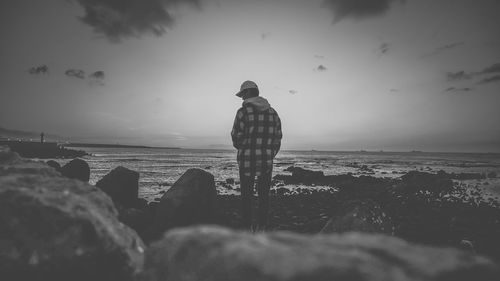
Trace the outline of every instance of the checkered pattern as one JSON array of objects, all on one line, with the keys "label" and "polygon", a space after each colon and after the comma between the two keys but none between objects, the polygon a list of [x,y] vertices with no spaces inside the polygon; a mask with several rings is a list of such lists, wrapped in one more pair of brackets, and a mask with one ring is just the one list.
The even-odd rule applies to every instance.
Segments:
[{"label": "checkered pattern", "polygon": [[238,110],[235,119],[231,134],[234,147],[238,149],[237,158],[240,172],[246,176],[259,176],[264,173],[272,171],[273,159],[280,149],[282,135],[280,119],[276,111],[272,108],[262,111],[258,111],[252,104],[247,104]]}]

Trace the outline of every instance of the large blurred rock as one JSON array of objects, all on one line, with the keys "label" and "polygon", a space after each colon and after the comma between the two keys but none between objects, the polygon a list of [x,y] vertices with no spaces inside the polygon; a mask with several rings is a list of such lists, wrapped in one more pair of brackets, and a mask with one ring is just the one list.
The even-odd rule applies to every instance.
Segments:
[{"label": "large blurred rock", "polygon": [[118,221],[117,212],[110,198],[100,190],[83,182],[62,177],[58,172],[44,164],[22,160],[7,152],[0,152],[0,211],[0,280],[107,280],[133,280],[138,272],[142,269],[144,245],[135,232]]},{"label": "large blurred rock", "polygon": [[119,166],[106,175],[100,180],[95,185],[105,192],[112,198],[114,202],[118,203],[124,207],[129,208],[134,207],[138,204],[139,172],[133,171],[121,166]]},{"label": "large blurred rock", "polygon": [[323,233],[339,233],[353,231],[372,233],[383,233],[393,235],[394,233],[394,226],[389,215],[387,215],[375,201],[368,199],[362,200],[351,200],[342,204],[334,213],[321,231]]},{"label": "large blurred rock", "polygon": [[157,235],[170,228],[197,224],[210,223],[214,221],[216,202],[216,193],[214,177],[212,174],[200,169],[190,169],[183,174],[161,198],[160,202],[156,205],[156,213],[154,227],[154,233]]},{"label": "large blurred rock", "polygon": [[63,166],[60,170],[61,174],[66,177],[72,179],[76,179],[80,180],[84,182],[88,182],[90,177],[90,168],[87,162],[81,159],[77,158],[72,160]]},{"label": "large blurred rock", "polygon": [[231,280],[248,281],[252,280],[267,281],[304,281],[309,280],[322,281],[341,280],[372,281],[473,280],[492,281],[497,279],[500,273],[498,265],[482,257],[472,255],[458,250],[434,248],[410,244],[397,238],[381,235],[355,233],[308,236],[283,232],[275,232],[257,235],[212,227],[199,227],[172,230],[166,233],[163,240],[153,243],[146,252],[145,270],[141,277],[147,281],[171,280],[182,281],[227,281]]}]

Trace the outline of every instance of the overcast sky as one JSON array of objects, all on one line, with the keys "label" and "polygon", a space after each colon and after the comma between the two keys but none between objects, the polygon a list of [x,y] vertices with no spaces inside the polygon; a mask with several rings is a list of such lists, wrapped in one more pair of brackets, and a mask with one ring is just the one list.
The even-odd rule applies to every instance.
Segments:
[{"label": "overcast sky", "polygon": [[261,93],[281,115],[284,135],[283,144],[284,149],[351,150],[500,151],[500,2],[496,0],[264,0],[259,1],[227,0],[18,0],[0,2],[0,128],[38,131],[72,137],[79,141],[189,147],[230,147],[230,132],[236,111],[241,105],[241,99],[234,96],[243,80],[254,80],[259,86]]}]

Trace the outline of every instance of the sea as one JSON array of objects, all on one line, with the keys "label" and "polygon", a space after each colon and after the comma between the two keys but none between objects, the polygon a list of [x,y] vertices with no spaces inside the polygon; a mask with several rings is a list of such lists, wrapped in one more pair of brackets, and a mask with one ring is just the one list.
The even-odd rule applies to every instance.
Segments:
[{"label": "sea", "polygon": [[[291,166],[300,167],[311,170],[323,171],[325,175],[334,175],[351,173],[355,176],[364,175],[395,178],[400,177],[409,171],[415,170],[435,173],[440,170],[457,173],[480,173],[490,176],[484,179],[453,181],[458,184],[481,190],[485,199],[491,198],[498,201],[500,197],[500,154],[492,153],[442,153],[420,152],[379,152],[359,151],[351,152],[317,151],[288,151],[284,150],[279,152],[274,162],[273,175],[280,174],[290,175],[286,169]],[[199,168],[207,171],[214,175],[218,194],[239,194],[237,187],[239,183],[238,168],[236,160],[236,150],[190,149],[138,148],[109,148],[81,147],[91,155],[84,157],[91,169],[90,183],[94,184],[105,175],[118,166],[122,166],[140,173],[139,186],[139,195],[151,202],[160,196],[174,184],[179,177],[190,168]],[[319,189],[336,189],[330,186],[310,186],[286,185],[281,187],[292,191],[300,188]],[[68,160],[58,162],[65,164]]]}]

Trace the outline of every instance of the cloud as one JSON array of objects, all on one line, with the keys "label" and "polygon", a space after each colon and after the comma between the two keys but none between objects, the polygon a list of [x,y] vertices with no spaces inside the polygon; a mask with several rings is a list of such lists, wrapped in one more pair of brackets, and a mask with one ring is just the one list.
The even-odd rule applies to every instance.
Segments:
[{"label": "cloud", "polygon": [[315,68],[314,69],[314,70],[319,72],[323,72],[327,70],[327,66],[326,68],[325,66],[321,64]]},{"label": "cloud", "polygon": [[34,75],[45,74],[49,74],[49,69],[47,65],[41,65],[39,66],[31,67],[28,71],[28,73]]},{"label": "cloud", "polygon": [[390,9],[391,5],[395,2],[404,2],[404,0],[323,0],[323,7],[330,9],[333,13],[334,16],[333,23],[336,23],[340,21],[345,18],[351,17],[352,18],[361,19],[369,17],[379,16],[384,14]]},{"label": "cloud", "polygon": [[447,81],[457,81],[471,79],[473,75],[464,71],[460,71],[456,72],[448,72],[447,75]]},{"label": "cloud", "polygon": [[481,70],[480,74],[487,74],[496,73],[500,73],[500,63],[496,63],[491,66],[486,68],[482,71]]},{"label": "cloud", "polygon": [[[497,63],[485,68],[481,71],[477,72],[467,72],[463,71],[453,72],[449,72],[446,74],[447,78],[447,81],[460,81],[488,75],[500,73],[500,63]],[[476,84],[483,84],[495,82],[498,82],[500,78],[500,75],[496,75],[484,78]]]},{"label": "cloud", "polygon": [[76,0],[84,9],[84,16],[81,18],[82,22],[92,27],[95,33],[102,34],[112,41],[119,42],[122,38],[131,37],[136,37],[148,33],[160,36],[166,32],[166,28],[172,27],[175,21],[171,13],[167,9],[172,7],[181,3],[186,3],[199,8],[200,6],[199,0]]},{"label": "cloud", "polygon": [[446,92],[450,93],[467,92],[472,91],[473,89],[468,87],[458,88],[454,87],[450,87],[443,91]]},{"label": "cloud", "polygon": [[460,42],[456,42],[448,44],[435,48],[432,52],[422,55],[423,58],[432,56],[440,54],[443,52],[445,52],[456,48],[465,44],[466,43],[462,41]]},{"label": "cloud", "polygon": [[77,69],[69,69],[65,71],[65,75],[69,77],[72,77],[81,79],[85,79],[85,72],[83,70]]},{"label": "cloud", "polygon": [[103,86],[104,84],[105,75],[104,71],[95,71],[95,72],[91,74],[88,77],[93,80],[91,80],[91,84],[95,84]]},{"label": "cloud", "polygon": [[379,56],[382,56],[388,53],[389,51],[389,44],[385,43],[383,43],[378,47],[377,51],[379,54]]},{"label": "cloud", "polygon": [[102,71],[97,71],[89,75],[90,78],[100,79],[104,79],[105,77],[105,73]]},{"label": "cloud", "polygon": [[498,75],[494,76],[485,78],[478,82],[478,84],[483,84],[496,82],[500,82],[500,75]]},{"label": "cloud", "polygon": [[261,38],[262,40],[266,40],[271,34],[270,32],[263,32],[265,33],[261,33]]},{"label": "cloud", "polygon": [[323,55],[319,55],[317,54],[313,56],[317,59],[323,59],[326,57]]},{"label": "cloud", "polygon": [[293,94],[293,95],[298,93],[298,91],[296,90],[292,90],[294,89],[287,91],[291,94]]},{"label": "cloud", "polygon": [[443,51],[452,49],[465,44],[465,42],[461,41],[463,42],[457,42],[445,45],[435,49],[438,51]]}]

